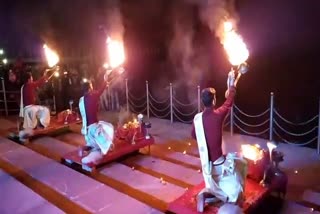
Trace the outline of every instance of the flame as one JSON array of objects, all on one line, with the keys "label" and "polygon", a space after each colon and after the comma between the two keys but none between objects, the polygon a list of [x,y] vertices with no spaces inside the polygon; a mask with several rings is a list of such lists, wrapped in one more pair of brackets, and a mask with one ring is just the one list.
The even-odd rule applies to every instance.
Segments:
[{"label": "flame", "polygon": [[59,57],[56,52],[52,50],[45,44],[44,47],[43,45],[44,50],[48,65],[50,68],[55,66],[59,61]]},{"label": "flame", "polygon": [[107,43],[107,47],[109,59],[109,63],[108,64],[113,68],[115,68],[121,65],[125,60],[125,56],[123,43],[115,40],[113,40],[109,37],[108,36]]},{"label": "flame", "polygon": [[250,160],[256,161],[261,159],[263,158],[263,154],[259,147],[251,145],[245,144],[247,145],[241,145],[241,147],[242,153],[244,157]]},{"label": "flame", "polygon": [[224,32],[223,39],[222,43],[227,54],[229,58],[230,63],[233,65],[239,65],[243,63],[247,60],[249,56],[249,52],[247,48],[240,35],[236,33],[231,22],[228,21],[224,23]]},{"label": "flame", "polygon": [[59,77],[60,76],[59,72],[55,72],[54,75],[55,77]]}]

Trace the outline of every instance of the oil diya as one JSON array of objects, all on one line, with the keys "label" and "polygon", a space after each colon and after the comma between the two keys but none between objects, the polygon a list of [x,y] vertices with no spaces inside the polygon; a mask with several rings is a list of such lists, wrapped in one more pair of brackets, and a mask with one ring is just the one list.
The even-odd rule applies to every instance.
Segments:
[{"label": "oil diya", "polygon": [[264,177],[265,170],[266,170],[270,162],[270,159],[268,151],[263,150],[259,145],[253,145],[245,144],[241,146],[241,148],[243,157],[247,160],[248,164],[248,169],[247,176],[252,179],[258,182],[260,182]]}]

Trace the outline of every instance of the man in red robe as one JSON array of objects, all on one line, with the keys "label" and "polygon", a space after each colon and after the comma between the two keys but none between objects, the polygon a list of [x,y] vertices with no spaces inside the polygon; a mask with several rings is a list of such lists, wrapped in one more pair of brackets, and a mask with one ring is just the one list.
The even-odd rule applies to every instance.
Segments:
[{"label": "man in red robe", "polygon": [[45,128],[49,126],[50,120],[50,113],[49,109],[43,106],[37,105],[36,104],[36,89],[44,85],[49,78],[46,77],[47,72],[45,72],[43,76],[38,80],[37,81],[33,81],[33,77],[31,73],[27,72],[25,78],[25,82],[23,86],[21,88],[20,113],[20,117],[24,117],[23,128],[26,129],[31,129],[31,130],[36,128],[38,124],[38,119],[39,121],[41,126]]},{"label": "man in red robe", "polygon": [[[202,91],[201,96],[202,102],[205,108],[204,111],[197,114],[194,119],[192,133],[192,137],[197,140],[205,185],[205,188],[197,195],[197,208],[198,212],[203,212],[205,202],[205,198],[214,196],[219,200],[226,202],[236,202],[242,191],[242,182],[238,180],[234,173],[240,173],[240,166],[244,166],[241,160],[235,161],[236,157],[231,154],[224,156],[222,149],[222,134],[224,121],[233,104],[236,91],[236,85],[241,75],[239,72],[237,79],[235,79],[235,72],[233,70],[229,72],[227,84],[228,89],[226,92],[226,100],[220,108],[215,108],[216,102],[216,92],[214,88],[207,88]],[[241,165],[237,163],[241,161]],[[226,163],[228,166],[224,166]]]},{"label": "man in red robe", "polygon": [[102,85],[98,90],[93,90],[92,84],[89,82],[83,83],[83,88],[84,96],[80,98],[79,103],[79,107],[82,118],[83,126],[81,132],[85,137],[86,146],[90,148],[90,152],[88,156],[85,157],[81,160],[83,164],[93,163],[97,163],[109,150],[112,145],[113,145],[114,129],[112,124],[103,121],[99,121],[98,118],[99,103],[100,97],[107,86],[107,77],[105,74],[105,81]]}]

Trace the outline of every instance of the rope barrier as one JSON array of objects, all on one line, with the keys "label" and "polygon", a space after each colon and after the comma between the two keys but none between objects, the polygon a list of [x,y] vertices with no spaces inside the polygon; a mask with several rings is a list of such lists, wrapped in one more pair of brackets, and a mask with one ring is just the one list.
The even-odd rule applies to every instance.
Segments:
[{"label": "rope barrier", "polygon": [[157,115],[150,107],[150,112],[155,116],[158,118],[163,119],[169,116],[170,114],[170,112],[168,112],[164,115],[162,116]]},{"label": "rope barrier", "polygon": [[155,102],[158,104],[163,104],[168,102],[169,101],[169,97],[164,100],[160,101],[154,98],[151,94],[152,93],[149,93],[149,97]]},{"label": "rope barrier", "polygon": [[229,121],[225,123],[224,124],[224,128],[230,125],[230,121]]},{"label": "rope barrier", "polygon": [[313,139],[312,139],[304,143],[292,143],[280,136],[280,135],[274,128],[273,132],[277,135],[276,136],[280,138],[280,140],[288,144],[298,146],[303,146],[307,145],[311,143],[318,138],[317,137],[316,135]]},{"label": "rope barrier", "polygon": [[234,104],[235,109],[241,113],[242,114],[248,117],[254,118],[259,117],[264,115],[270,111],[270,108],[267,109],[267,110],[260,114],[256,115],[250,115],[246,113],[241,110]]},{"label": "rope barrier", "polygon": [[298,123],[294,123],[286,119],[282,116],[280,114],[275,108],[274,110],[276,115],[281,119],[287,123],[292,124],[290,125],[294,125],[296,126],[309,124],[309,123],[318,118],[318,115],[317,115],[310,119],[304,122]]},{"label": "rope barrier", "polygon": [[243,121],[235,114],[234,115],[234,116],[238,121],[244,125],[248,126],[249,127],[260,127],[264,125],[270,121],[270,119],[268,119],[265,121],[261,123],[256,125],[247,123]]},{"label": "rope barrier", "polygon": [[138,112],[139,111],[135,111],[133,107],[129,105],[129,107],[130,111],[136,114],[138,114],[146,112],[147,108],[146,107],[142,110]]},{"label": "rope barrier", "polygon": [[146,98],[146,95],[144,95],[141,97],[137,98],[129,92],[128,91],[129,98],[130,98],[136,101],[140,101]]},{"label": "rope barrier", "polygon": [[139,105],[134,104],[130,99],[128,100],[130,105],[134,106],[136,108],[141,108],[145,106],[147,102],[145,101],[143,104]]},{"label": "rope barrier", "polygon": [[179,121],[184,123],[191,124],[193,120],[188,121],[181,119],[174,111],[173,114]]},{"label": "rope barrier", "polygon": [[[157,111],[163,112],[164,111],[168,110],[170,107],[170,105],[167,105],[165,108],[161,109],[158,108],[153,105],[151,101],[150,103],[149,103],[151,107],[155,109]],[[150,107],[150,109],[151,109],[151,108]]]},{"label": "rope barrier", "polygon": [[173,109],[177,111],[177,112],[183,116],[190,116],[195,115],[195,113],[199,110],[197,109],[194,110],[190,113],[183,113],[178,109],[174,106],[176,105],[173,105]]},{"label": "rope barrier", "polygon": [[246,131],[239,126],[235,121],[234,124],[238,129],[247,134],[252,135],[257,135],[255,136],[263,134],[269,131],[269,128],[268,128],[261,132],[256,132],[258,133]]},{"label": "rope barrier", "polygon": [[284,132],[289,135],[296,136],[298,137],[307,135],[313,132],[313,131],[318,129],[318,126],[316,126],[310,130],[304,133],[299,133],[301,134],[295,133],[290,132],[285,129],[274,119],[274,122],[277,127]]},{"label": "rope barrier", "polygon": [[188,104],[182,103],[182,102],[178,100],[173,96],[173,100],[179,104],[180,105],[186,107],[187,106],[191,106],[196,104],[198,102],[196,101],[193,102]]}]

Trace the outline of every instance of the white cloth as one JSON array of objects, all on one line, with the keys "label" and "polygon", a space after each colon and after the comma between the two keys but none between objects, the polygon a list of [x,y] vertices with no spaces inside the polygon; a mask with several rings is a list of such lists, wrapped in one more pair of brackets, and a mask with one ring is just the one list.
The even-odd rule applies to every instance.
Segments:
[{"label": "white cloth", "polygon": [[202,190],[211,193],[224,202],[226,202],[228,198],[227,194],[224,193],[219,187],[212,177],[212,162],[209,160],[208,151],[203,124],[202,117],[203,113],[202,112],[195,115],[194,120],[195,131],[197,140],[197,143],[199,151],[202,168],[202,173],[204,178],[205,186],[205,190]]},{"label": "white cloth", "polygon": [[100,121],[91,125],[87,127],[86,112],[85,110],[84,99],[82,96],[79,101],[79,107],[82,118],[83,126],[81,132],[85,137],[86,142],[87,146],[100,149],[102,154],[106,155],[113,143],[114,133],[114,128],[112,124],[102,121]]},{"label": "white cloth", "polygon": [[209,160],[207,144],[204,131],[202,117],[202,113],[198,113],[194,119],[195,130],[202,168],[203,175],[205,183],[205,188],[199,193],[207,192],[215,196],[224,202],[237,202],[237,201],[244,191],[244,183],[246,175],[246,163],[244,159],[237,157],[234,153],[229,153],[226,157],[222,156],[213,163]]},{"label": "white cloth", "polygon": [[23,90],[24,84],[21,88],[20,110],[19,115],[19,116],[24,118],[23,128],[26,129],[32,129],[36,128],[39,119],[40,122],[45,128],[49,126],[50,122],[50,112],[48,108],[43,106],[37,105],[29,105],[24,107],[23,96]]},{"label": "white cloth", "polygon": [[39,121],[44,128],[48,127],[50,123],[50,112],[48,108],[43,106],[37,105],[29,105],[25,107],[24,107],[23,111],[24,117],[23,116],[24,120],[23,127],[25,129],[32,129],[36,128],[37,124],[38,124],[38,119]]},{"label": "white cloth", "polygon": [[82,119],[82,126],[81,133],[84,135],[88,134],[87,133],[87,120],[85,106],[84,101],[84,97],[81,97],[79,101],[79,108]]}]

